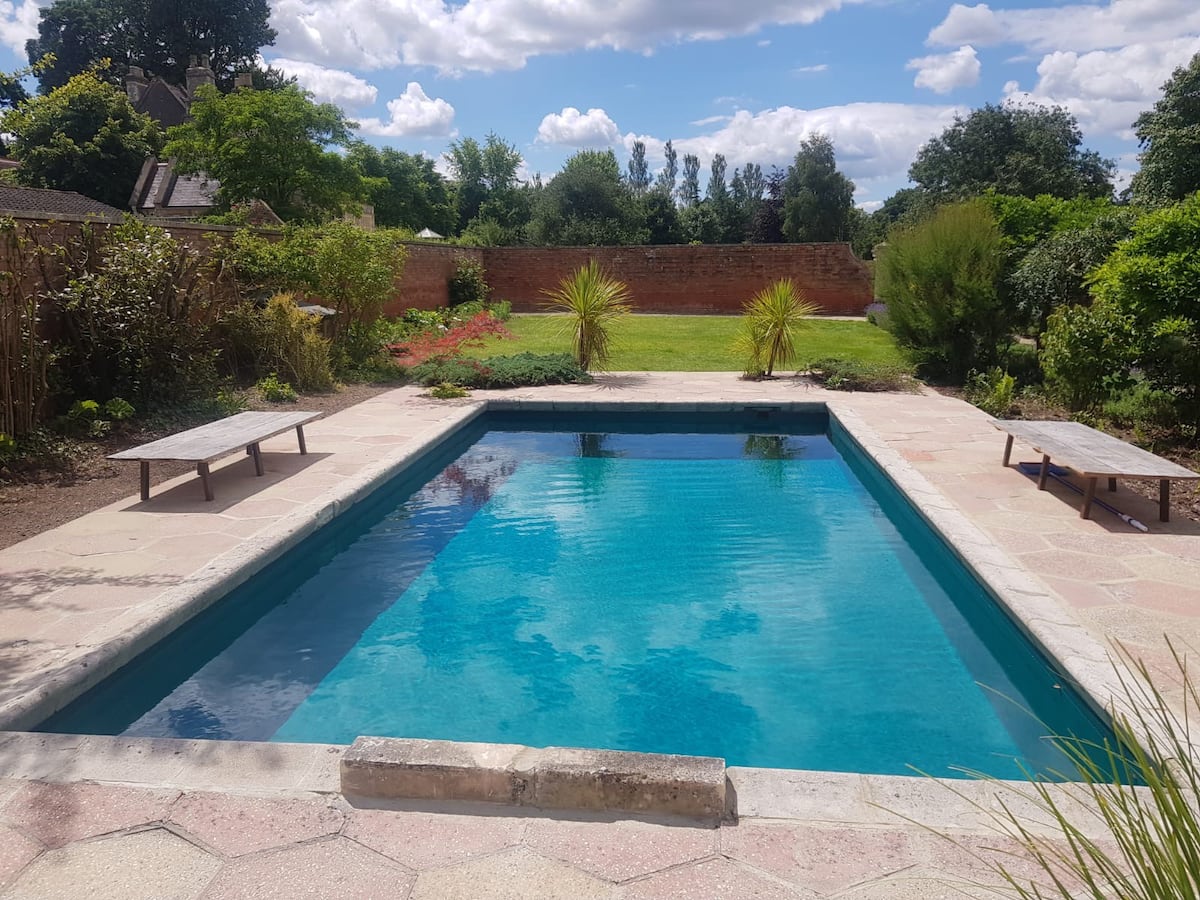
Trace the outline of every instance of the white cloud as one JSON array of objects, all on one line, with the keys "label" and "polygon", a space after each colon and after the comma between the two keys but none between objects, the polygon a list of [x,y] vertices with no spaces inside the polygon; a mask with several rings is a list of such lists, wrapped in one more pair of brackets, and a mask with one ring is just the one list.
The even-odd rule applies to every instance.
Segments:
[{"label": "white cloud", "polygon": [[770,46],[772,42],[770,39],[762,39],[758,40],[756,45],[761,48],[764,48]]},{"label": "white cloud", "polygon": [[453,106],[442,98],[430,99],[418,82],[409,82],[403,95],[386,103],[390,119],[384,121],[373,117],[359,119],[361,131],[366,134],[393,137],[422,136],[449,136],[453,134],[452,125],[455,113]]},{"label": "white cloud", "polygon": [[356,109],[372,105],[377,101],[378,91],[375,86],[349,72],[327,68],[311,63],[283,58],[268,61],[270,65],[297,79],[301,86],[310,91],[319,102],[329,102],[348,109]]},{"label": "white cloud", "polygon": [[616,124],[603,109],[593,108],[584,113],[573,107],[565,107],[561,113],[546,114],[539,126],[536,138],[536,143],[561,145],[571,147],[599,147],[610,146],[620,141],[620,133]]},{"label": "white cloud", "polygon": [[645,53],[665,44],[751,34],[769,24],[810,24],[846,4],[865,0],[757,0],[755,4],[699,3],[689,0],[625,0],[617,5],[605,0],[576,0],[570,3],[552,3],[545,0],[467,0],[459,5],[437,0],[274,0],[270,24],[278,30],[277,45],[286,56],[320,61],[329,65],[362,68],[427,65],[448,72],[519,69],[532,57],[587,48],[604,48]]},{"label": "white cloud", "polygon": [[692,126],[702,127],[727,121],[732,117],[726,115],[714,115],[689,122]]},{"label": "white cloud", "polygon": [[25,59],[25,44],[28,39],[36,37],[39,18],[39,4],[34,0],[23,0],[16,2],[9,0],[0,0],[0,42],[7,46],[21,59]]},{"label": "white cloud", "polygon": [[827,71],[829,67],[828,64],[817,64],[798,67],[792,70],[794,74],[819,73]]},{"label": "white cloud", "polygon": [[975,49],[969,45],[965,45],[950,53],[932,55],[909,60],[905,69],[918,71],[914,81],[914,86],[932,89],[935,93],[944,94],[957,88],[971,86],[978,82],[981,68]]}]

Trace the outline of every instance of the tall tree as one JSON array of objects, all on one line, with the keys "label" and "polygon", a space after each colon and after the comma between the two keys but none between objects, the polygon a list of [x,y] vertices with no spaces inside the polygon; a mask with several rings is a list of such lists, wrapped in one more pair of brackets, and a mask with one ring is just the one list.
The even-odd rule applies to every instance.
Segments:
[{"label": "tall tree", "polygon": [[646,226],[648,230],[647,244],[657,245],[680,244],[683,239],[678,210],[672,197],[664,190],[656,186],[656,188],[647,193],[644,200]]},{"label": "tall tree", "polygon": [[679,188],[679,198],[684,207],[697,205],[700,200],[699,171],[700,165],[698,156],[691,154],[686,154],[683,159],[683,179]]},{"label": "tall tree", "polygon": [[368,196],[374,208],[376,224],[386,227],[407,227],[414,231],[429,227],[445,236],[454,229],[456,214],[448,183],[435,169],[433,160],[418,154],[409,154],[390,147],[379,149],[362,142],[354,142],[347,156],[368,182]]},{"label": "tall tree", "polygon": [[39,11],[38,37],[29,40],[25,48],[31,64],[52,53],[56,62],[38,74],[40,89],[44,94],[107,58],[112,63],[105,77],[117,83],[134,64],[175,84],[184,84],[186,71],[193,58],[207,57],[221,89],[230,90],[236,72],[256,68],[260,48],[273,44],[277,33],[267,24],[270,11],[267,0],[208,0],[186,3],[175,0],[56,0]]},{"label": "tall tree", "polygon": [[656,186],[669,197],[674,197],[676,189],[676,182],[678,175],[678,155],[671,140],[665,142],[664,151],[665,164],[658,176]]},{"label": "tall tree", "polygon": [[1152,109],[1141,114],[1133,125],[1141,146],[1140,169],[1133,177],[1130,188],[1134,200],[1139,203],[1155,205],[1181,200],[1200,189],[1200,52],[1185,66],[1178,67],[1163,87],[1163,96]]},{"label": "tall tree", "polygon": [[621,175],[620,168],[613,151],[582,150],[569,158],[560,172],[547,183],[534,212],[529,231],[535,242],[551,245],[599,245],[644,243],[647,237],[644,215]]},{"label": "tall tree", "polygon": [[261,199],[285,220],[321,220],[353,209],[366,195],[366,187],[354,164],[330,148],[350,146],[354,127],[333,104],[315,104],[308,93],[295,87],[269,92],[242,90],[223,95],[210,85],[201,88],[191,108],[191,120],[169,130],[165,154],[177,158],[176,170],[182,173],[207,173],[221,183],[218,198],[224,205]]},{"label": "tall tree", "polygon": [[473,138],[465,138],[451,143],[447,156],[456,183],[457,197],[458,228],[465,231],[475,219],[492,219],[503,229],[518,227],[524,205],[520,201],[518,172],[523,160],[515,146],[508,144],[493,133],[488,133],[482,146]]},{"label": "tall tree", "polygon": [[787,172],[774,166],[771,175],[765,179],[765,197],[755,210],[751,218],[748,230],[748,237],[751,243],[780,243],[784,242],[783,227],[783,204],[784,188]]},{"label": "tall tree", "polygon": [[854,184],[837,169],[834,145],[830,138],[822,134],[817,134],[803,141],[783,184],[783,234],[791,242],[815,242],[848,240]]},{"label": "tall tree", "polygon": [[956,116],[953,124],[921,149],[909,170],[910,179],[940,202],[977,196],[991,189],[1003,194],[1033,197],[1043,194],[1066,198],[1079,196],[1098,197],[1111,196],[1115,164],[1092,151],[1081,150],[1082,136],[1075,117],[1064,108],[1034,105],[988,104],[971,112],[966,118]]},{"label": "tall tree", "polygon": [[0,129],[12,136],[11,152],[21,163],[15,174],[21,185],[76,191],[121,209],[127,208],[137,176],[146,157],[157,153],[161,145],[161,134],[150,117],[136,113],[124,92],[100,79],[94,72],[78,75],[44,97],[36,97],[5,113],[0,121]]},{"label": "tall tree", "polygon": [[628,181],[635,194],[643,194],[648,190],[651,183],[651,178],[646,157],[646,147],[643,141],[637,140],[632,146],[630,159],[628,163]]}]

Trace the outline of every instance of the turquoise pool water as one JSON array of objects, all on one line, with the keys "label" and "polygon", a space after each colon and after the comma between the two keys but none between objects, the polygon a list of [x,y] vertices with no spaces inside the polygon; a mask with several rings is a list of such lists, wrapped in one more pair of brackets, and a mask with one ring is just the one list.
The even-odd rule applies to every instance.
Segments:
[{"label": "turquoise pool water", "polygon": [[493,414],[425,464],[300,546],[188,626],[43,725],[42,730],[133,735],[346,743],[363,734],[716,755],[738,765],[903,774],[912,766],[943,776],[955,765],[1014,778],[1017,758],[1038,770],[1064,766],[1044,737],[1048,729],[1102,738],[1102,728],[950,553],[825,417],[734,415],[720,421],[648,416],[571,420]]}]

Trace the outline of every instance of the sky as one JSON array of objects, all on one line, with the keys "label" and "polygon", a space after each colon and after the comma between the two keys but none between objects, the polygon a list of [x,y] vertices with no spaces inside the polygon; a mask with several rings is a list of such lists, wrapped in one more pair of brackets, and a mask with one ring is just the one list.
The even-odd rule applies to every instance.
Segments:
[{"label": "sky", "polygon": [[[371,143],[440,158],[451,141],[494,133],[520,150],[527,174],[550,178],[577,149],[613,149],[624,166],[634,140],[644,140],[652,169],[661,167],[663,142],[702,159],[702,185],[713,153],[723,153],[731,169],[747,162],[785,167],[804,139],[820,131],[834,140],[840,169],[856,183],[856,202],[869,211],[907,183],[907,169],[921,145],[971,109],[989,102],[1034,102],[1065,105],[1079,120],[1086,147],[1115,160],[1123,183],[1137,166],[1132,121],[1161,95],[1162,82],[1200,50],[1200,0],[1113,0],[1089,4],[1043,0],[967,5],[934,0],[360,0],[270,0],[277,42],[263,51],[265,61],[293,75],[320,100],[338,103],[360,126],[360,135]],[[37,31],[37,0],[0,0],[0,68],[24,65],[23,42]]]}]

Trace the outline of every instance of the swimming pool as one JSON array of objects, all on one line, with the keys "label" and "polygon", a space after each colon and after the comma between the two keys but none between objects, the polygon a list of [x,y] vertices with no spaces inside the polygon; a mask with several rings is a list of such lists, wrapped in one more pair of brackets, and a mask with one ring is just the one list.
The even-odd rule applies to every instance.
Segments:
[{"label": "swimming pool", "polygon": [[297,547],[217,605],[42,725],[40,730],[155,736],[348,743],[361,734],[719,755],[732,764],[905,775],[911,766],[944,776],[957,765],[1004,777],[1018,776],[1015,758],[1036,769],[1064,767],[1045,732],[1101,738],[1104,729],[936,536],[828,417],[748,411],[734,416],[489,413],[411,471]]}]

